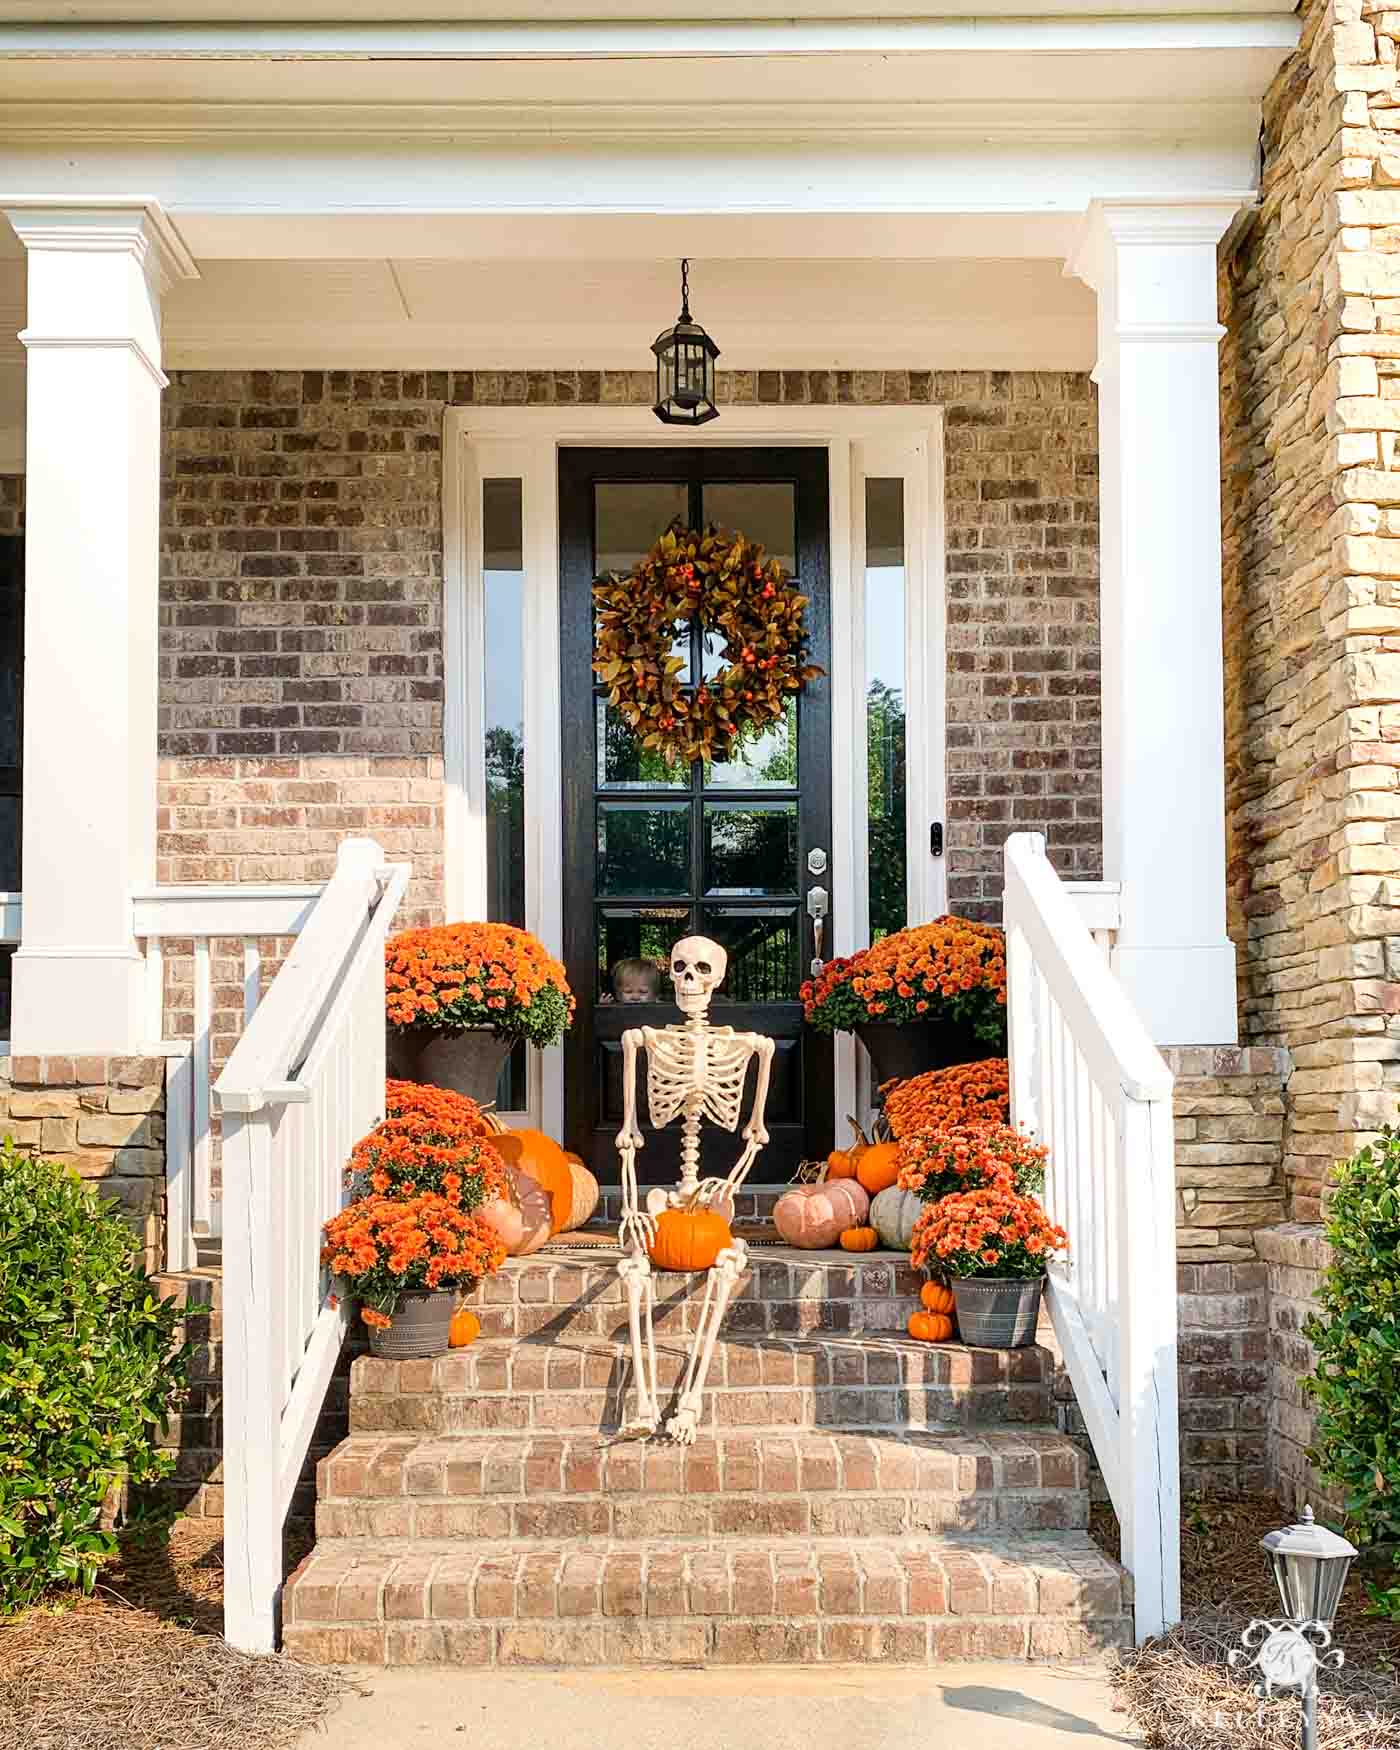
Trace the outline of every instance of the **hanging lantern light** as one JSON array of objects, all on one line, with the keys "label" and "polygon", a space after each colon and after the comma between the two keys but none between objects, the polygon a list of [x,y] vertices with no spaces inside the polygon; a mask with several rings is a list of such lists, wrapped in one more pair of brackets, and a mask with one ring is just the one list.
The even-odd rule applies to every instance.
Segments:
[{"label": "hanging lantern light", "polygon": [[679,425],[698,425],[719,417],[715,398],[715,362],[721,351],[702,327],[691,318],[688,297],[688,259],[682,260],[682,309],[676,325],[659,335],[652,348],[656,358],[656,399],[653,410],[660,422]]}]

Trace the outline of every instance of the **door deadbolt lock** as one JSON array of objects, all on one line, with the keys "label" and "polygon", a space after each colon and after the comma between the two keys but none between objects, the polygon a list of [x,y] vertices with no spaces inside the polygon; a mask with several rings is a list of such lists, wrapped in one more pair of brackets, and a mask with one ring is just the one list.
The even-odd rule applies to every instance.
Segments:
[{"label": "door deadbolt lock", "polygon": [[807,859],[808,872],[814,876],[820,876],[826,872],[828,865],[828,858],[825,849],[818,847],[809,851]]}]

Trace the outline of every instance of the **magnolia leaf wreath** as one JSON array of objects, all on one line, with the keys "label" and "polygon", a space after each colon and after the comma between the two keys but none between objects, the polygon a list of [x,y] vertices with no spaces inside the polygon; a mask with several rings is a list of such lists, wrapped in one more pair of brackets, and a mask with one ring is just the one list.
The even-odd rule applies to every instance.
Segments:
[{"label": "magnolia leaf wreath", "polygon": [[[609,701],[640,738],[643,748],[659,751],[668,763],[727,759],[740,742],[755,738],[784,717],[788,698],[824,670],[804,662],[806,597],[797,591],[777,560],[765,557],[763,545],[711,526],[699,534],[677,519],[629,573],[600,577],[593,586],[597,629],[592,668],[609,691]],[[687,660],[673,653],[675,633],[693,622],[722,640],[720,671],[692,686],[679,680]]]}]

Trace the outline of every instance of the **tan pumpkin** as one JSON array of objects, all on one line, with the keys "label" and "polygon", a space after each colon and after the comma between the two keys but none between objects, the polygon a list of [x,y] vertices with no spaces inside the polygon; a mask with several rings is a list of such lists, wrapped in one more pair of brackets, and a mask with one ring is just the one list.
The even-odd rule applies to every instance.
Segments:
[{"label": "tan pumpkin", "polygon": [[928,1311],[952,1316],[955,1308],[955,1298],[950,1287],[934,1281],[926,1281],[920,1291],[920,1299],[923,1308]]},{"label": "tan pumpkin", "polygon": [[862,1152],[856,1165],[856,1175],[861,1185],[872,1197],[896,1184],[900,1169],[900,1157],[899,1144],[892,1142],[879,1142],[871,1145]]},{"label": "tan pumpkin", "polygon": [[521,1169],[507,1165],[506,1171],[507,1184],[505,1194],[486,1203],[476,1212],[496,1230],[509,1256],[525,1256],[537,1251],[551,1237],[552,1215],[549,1199],[537,1181]]},{"label": "tan pumpkin", "polygon": [[660,1270],[692,1272],[711,1268],[722,1250],[731,1243],[732,1235],[728,1222],[715,1211],[705,1208],[664,1210],[656,1219],[655,1236],[647,1251],[653,1265]]},{"label": "tan pumpkin", "polygon": [[948,1340],[953,1335],[953,1321],[946,1315],[918,1309],[910,1315],[907,1328],[910,1337],[927,1342],[939,1342]]},{"label": "tan pumpkin", "polygon": [[590,1220],[598,1205],[600,1197],[600,1190],[597,1178],[576,1154],[566,1152],[565,1158],[568,1165],[571,1178],[571,1202],[569,1219],[566,1225],[566,1231],[573,1231],[585,1225]]},{"label": "tan pumpkin", "polygon": [[534,1128],[507,1129],[493,1141],[493,1145],[507,1163],[527,1173],[541,1185],[549,1198],[553,1231],[565,1231],[570,1217],[573,1189],[568,1163],[561,1145]]},{"label": "tan pumpkin", "polygon": [[479,1316],[469,1307],[461,1304],[454,1313],[449,1329],[449,1346],[454,1349],[468,1346],[481,1335],[481,1326]]},{"label": "tan pumpkin", "polygon": [[836,1245],[842,1232],[865,1222],[869,1211],[869,1197],[853,1179],[834,1182],[827,1181],[816,1185],[794,1187],[783,1195],[774,1207],[773,1219],[780,1236],[787,1244],[803,1249],[827,1249]]},{"label": "tan pumpkin", "polygon": [[859,1226],[848,1229],[841,1234],[839,1242],[842,1250],[855,1253],[869,1252],[875,1249],[879,1243],[879,1236],[875,1228],[870,1226]]}]

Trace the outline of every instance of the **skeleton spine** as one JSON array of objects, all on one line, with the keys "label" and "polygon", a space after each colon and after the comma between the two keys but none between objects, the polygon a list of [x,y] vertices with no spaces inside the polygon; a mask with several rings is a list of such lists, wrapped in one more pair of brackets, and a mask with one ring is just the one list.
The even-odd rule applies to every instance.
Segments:
[{"label": "skeleton spine", "polygon": [[706,1038],[708,1024],[704,1016],[690,1016],[685,1023],[685,1029],[693,1043],[692,1072],[692,1090],[687,1096],[682,1130],[680,1159],[681,1175],[678,1191],[683,1199],[688,1199],[698,1186],[700,1157],[704,1072],[707,1065]]}]

